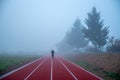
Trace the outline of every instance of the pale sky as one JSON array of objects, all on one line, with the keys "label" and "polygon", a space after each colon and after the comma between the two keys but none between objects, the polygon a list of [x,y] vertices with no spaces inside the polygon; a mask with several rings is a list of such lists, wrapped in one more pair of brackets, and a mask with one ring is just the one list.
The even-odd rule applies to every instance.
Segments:
[{"label": "pale sky", "polygon": [[72,26],[76,18],[80,18],[83,24],[85,25],[84,22],[88,12],[90,12],[93,6],[96,6],[97,10],[101,12],[101,18],[104,19],[104,22],[106,26],[110,26],[110,36],[115,36],[116,38],[120,38],[120,12],[120,1],[118,0],[0,0],[0,52],[6,52],[29,51],[45,51],[55,48],[56,43],[60,42],[63,38],[65,34]]}]

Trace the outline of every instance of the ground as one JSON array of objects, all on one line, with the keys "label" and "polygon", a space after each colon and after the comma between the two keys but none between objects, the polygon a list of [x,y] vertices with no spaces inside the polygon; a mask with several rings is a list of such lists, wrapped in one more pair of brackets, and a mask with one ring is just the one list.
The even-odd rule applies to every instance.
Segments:
[{"label": "ground", "polygon": [[[91,72],[97,75],[98,76],[102,77],[105,80],[120,80],[120,61],[119,63],[120,59],[120,53],[86,53],[88,54],[84,53],[77,53],[79,54],[75,53],[77,54],[71,54],[71,57],[70,55],[65,58],[67,58],[78,65],[82,66],[82,67]],[[8,55],[6,56],[0,56],[0,75],[2,75],[19,67],[24,65],[25,64],[26,64],[40,57],[41,56],[12,56]]]},{"label": "ground", "polygon": [[75,63],[83,67],[89,71],[105,79],[106,80],[120,80],[120,61],[119,63],[120,59],[120,53],[90,53],[88,54],[84,53],[82,54],[78,53],[80,54],[71,55],[71,57],[66,57]]},{"label": "ground", "polygon": [[0,76],[15,69],[24,65],[40,57],[40,56],[26,55],[0,55]]}]

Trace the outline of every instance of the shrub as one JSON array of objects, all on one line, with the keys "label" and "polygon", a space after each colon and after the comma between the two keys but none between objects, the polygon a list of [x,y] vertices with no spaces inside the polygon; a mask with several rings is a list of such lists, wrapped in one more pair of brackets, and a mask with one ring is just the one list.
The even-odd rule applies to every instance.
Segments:
[{"label": "shrub", "polygon": [[110,37],[112,38],[109,38],[107,46],[107,51],[110,52],[120,52],[120,39],[115,39],[114,37]]}]

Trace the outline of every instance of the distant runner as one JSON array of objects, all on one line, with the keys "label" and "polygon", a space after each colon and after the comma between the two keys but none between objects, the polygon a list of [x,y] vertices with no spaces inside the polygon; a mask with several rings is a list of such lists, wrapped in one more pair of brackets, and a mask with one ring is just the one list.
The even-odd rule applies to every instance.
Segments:
[{"label": "distant runner", "polygon": [[52,58],[54,58],[54,56],[55,52],[52,48],[51,53]]}]

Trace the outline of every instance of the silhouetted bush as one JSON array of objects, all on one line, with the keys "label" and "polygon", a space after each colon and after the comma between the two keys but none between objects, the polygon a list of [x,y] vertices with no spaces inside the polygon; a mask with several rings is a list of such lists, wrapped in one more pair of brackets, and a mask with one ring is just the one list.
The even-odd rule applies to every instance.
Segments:
[{"label": "silhouetted bush", "polygon": [[116,39],[113,37],[109,38],[109,40],[107,46],[107,51],[110,52],[120,52],[120,39]]}]

